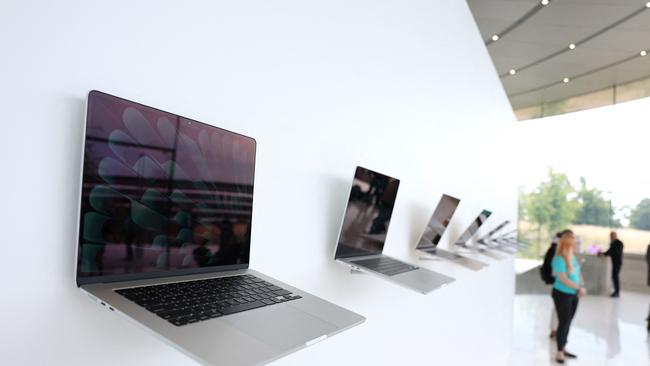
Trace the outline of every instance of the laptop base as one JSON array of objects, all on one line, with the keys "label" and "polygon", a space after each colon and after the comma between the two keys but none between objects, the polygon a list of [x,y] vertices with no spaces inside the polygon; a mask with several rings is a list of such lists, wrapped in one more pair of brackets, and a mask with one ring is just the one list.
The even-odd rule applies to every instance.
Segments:
[{"label": "laptop base", "polygon": [[433,271],[423,268],[418,268],[410,271],[389,276],[355,264],[354,261],[357,260],[381,256],[383,255],[376,255],[364,257],[340,258],[336,260],[350,266],[350,274],[370,274],[382,278],[406,288],[425,294],[429,293],[455,281],[455,279]]},{"label": "laptop base", "polygon": [[488,266],[488,264],[477,260],[460,255],[456,253],[438,248],[434,250],[417,250],[426,256],[431,256],[440,258],[462,266],[474,271],[478,271]]},{"label": "laptop base", "polygon": [[[105,308],[148,330],[162,340],[203,365],[261,365],[303,348],[363,322],[365,319],[359,315],[255,271],[249,269],[229,272],[172,277],[163,279],[153,279],[114,283],[93,284],[82,286],[81,290],[98,302],[105,304]],[[136,304],[113,290],[125,287],[145,286],[172,282],[250,274],[298,295],[300,299],[267,306],[181,326],[176,326]]]}]

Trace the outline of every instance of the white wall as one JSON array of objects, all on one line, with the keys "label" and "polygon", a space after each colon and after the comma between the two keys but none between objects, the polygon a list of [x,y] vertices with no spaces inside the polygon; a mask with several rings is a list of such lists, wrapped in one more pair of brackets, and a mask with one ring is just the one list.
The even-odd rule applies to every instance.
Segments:
[{"label": "white wall", "polygon": [[252,267],[367,316],[367,323],[277,362],[282,365],[431,363],[503,365],[509,352],[513,283],[512,260],[498,262],[478,274],[444,263],[418,263],[458,278],[455,284],[425,297],[369,276],[351,275],[331,258],[353,171],[358,163],[402,180],[385,252],[401,258],[415,260],[410,251],[443,191],[463,198],[444,243],[455,238],[483,207],[495,211],[491,227],[503,219],[516,219],[516,184],[512,176],[514,157],[508,137],[515,120],[465,2],[456,0],[416,1],[157,1],[20,1],[4,3],[0,15],[0,105],[3,116],[1,141],[3,207],[0,218],[3,231],[0,306],[0,363],[32,365],[174,365],[193,364],[187,358],[83,297],[72,284],[81,135],[85,96],[89,89],[98,89],[258,138]]}]

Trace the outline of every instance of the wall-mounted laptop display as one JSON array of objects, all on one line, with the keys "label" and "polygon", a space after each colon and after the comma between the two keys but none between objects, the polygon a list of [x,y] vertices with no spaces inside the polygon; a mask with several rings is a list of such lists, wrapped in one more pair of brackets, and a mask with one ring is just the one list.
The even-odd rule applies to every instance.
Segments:
[{"label": "wall-mounted laptop display", "polygon": [[486,256],[496,259],[505,259],[502,256],[486,251],[484,247],[476,245],[472,247],[468,246],[467,243],[478,231],[479,229],[485,222],[491,216],[492,212],[487,210],[483,210],[456,241],[455,244],[458,247],[471,250],[475,250]]},{"label": "wall-mounted laptop display", "polygon": [[422,235],[415,249],[422,253],[442,258],[474,270],[479,270],[485,267],[485,263],[439,248],[438,247],[439,242],[443,235],[454,213],[460,202],[460,199],[444,194],[443,194]]},{"label": "wall-mounted laptop display", "polygon": [[[170,344],[204,365],[258,365],[269,362],[362,322],[364,317],[249,269],[256,142],[252,138],[100,92],[90,91],[88,98],[80,203],[76,279],[79,288],[104,307],[129,318],[165,339]],[[277,240],[269,239],[256,245],[277,245]]]},{"label": "wall-mounted laptop display", "polygon": [[505,237],[501,238],[498,238],[493,241],[497,244],[494,248],[497,250],[511,254],[515,254],[519,249],[523,249],[528,246],[518,243],[516,239],[511,237]]},{"label": "wall-mounted laptop display", "polygon": [[477,243],[484,245],[488,245],[492,240],[494,235],[500,231],[510,223],[510,221],[508,220],[503,221],[503,222],[493,229],[487,234],[479,239],[478,239]]},{"label": "wall-mounted laptop display", "polygon": [[518,250],[528,248],[529,244],[519,242],[516,236],[517,230],[518,229],[514,229],[501,235],[491,240],[498,245],[494,248],[511,253],[515,253]]},{"label": "wall-mounted laptop display", "polygon": [[530,246],[532,244],[529,242],[521,242],[516,234],[516,229],[515,232],[503,237],[503,238],[498,239],[500,240],[506,244],[520,249],[524,249]]},{"label": "wall-mounted laptop display", "polygon": [[477,233],[479,229],[487,219],[491,216],[492,212],[487,210],[483,210],[471,223],[465,231],[460,236],[456,241],[454,245],[460,246],[458,247],[468,248],[467,242]]},{"label": "wall-mounted laptop display", "polygon": [[499,245],[508,245],[508,244],[512,245],[516,244],[516,240],[516,238],[514,241],[515,243],[511,243],[513,242],[513,237],[516,237],[517,229],[513,229],[513,230],[507,232],[491,240]]},{"label": "wall-mounted laptop display", "polygon": [[399,186],[399,180],[362,167],[357,167],[355,173],[349,198],[343,218],[338,242],[335,254],[335,259],[365,272],[371,273],[422,293],[429,293],[435,289],[454,281],[454,279],[432,271],[403,262],[382,254]]},{"label": "wall-mounted laptop display", "polygon": [[509,240],[505,240],[507,235],[508,236],[517,231],[516,229],[496,237],[495,238],[495,234],[500,231],[510,223],[510,221],[506,220],[489,232],[489,233],[478,240],[478,243],[486,246],[493,249],[510,254],[514,254],[516,250],[513,245]]},{"label": "wall-mounted laptop display", "polygon": [[[493,229],[485,235],[479,238],[476,242],[476,249],[481,253],[492,258],[501,260],[506,258],[504,256],[485,250],[488,249],[492,249],[496,250],[500,249],[498,245],[489,245],[490,242],[493,242],[492,236],[501,230],[507,225],[509,224],[509,220],[506,220]],[[500,251],[503,252],[503,250],[499,250]]]}]

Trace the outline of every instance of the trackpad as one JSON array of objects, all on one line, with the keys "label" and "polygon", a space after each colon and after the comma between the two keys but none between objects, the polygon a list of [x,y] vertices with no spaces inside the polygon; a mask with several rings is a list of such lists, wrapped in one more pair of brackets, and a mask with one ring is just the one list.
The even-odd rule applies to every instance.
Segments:
[{"label": "trackpad", "polygon": [[284,349],[289,349],[297,347],[317,338],[331,333],[337,330],[336,326],[287,304],[278,304],[224,318],[230,325],[263,342],[272,346]]}]

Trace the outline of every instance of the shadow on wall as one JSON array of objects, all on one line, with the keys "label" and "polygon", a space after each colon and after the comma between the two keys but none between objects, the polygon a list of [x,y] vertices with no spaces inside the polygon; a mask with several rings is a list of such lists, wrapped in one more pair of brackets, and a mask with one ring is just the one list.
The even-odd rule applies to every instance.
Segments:
[{"label": "shadow on wall", "polygon": [[451,225],[447,228],[446,233],[446,239],[447,247],[449,250],[453,250],[455,241],[459,238],[462,232],[458,229],[458,225]]},{"label": "shadow on wall", "polygon": [[327,201],[329,206],[324,208],[327,215],[325,244],[321,251],[323,256],[334,261],[334,256],[338,242],[339,234],[344,214],[350,193],[352,179],[352,175],[349,180],[334,176],[329,176],[324,178],[329,182],[326,186],[331,190],[325,193],[329,199]]},{"label": "shadow on wall", "polygon": [[75,278],[76,273],[74,273],[76,260],[77,242],[78,214],[80,195],[80,185],[81,169],[83,152],[81,148],[84,140],[83,132],[85,123],[86,98],[80,98],[76,95],[60,95],[60,100],[57,104],[64,107],[64,113],[69,124],[62,126],[64,138],[60,140],[60,149],[64,152],[67,174],[62,175],[64,182],[55,186],[60,187],[68,187],[61,194],[61,200],[66,204],[62,209],[62,213],[63,227],[67,228],[63,240],[69,247],[71,251],[65,250],[59,252],[65,257],[57,263],[65,263],[65,280]]},{"label": "shadow on wall", "polygon": [[409,242],[408,240],[409,249],[413,249],[415,248],[427,225],[433,212],[432,208],[422,205],[416,204],[412,204],[409,211],[411,215],[409,223],[411,223],[409,230]]}]

